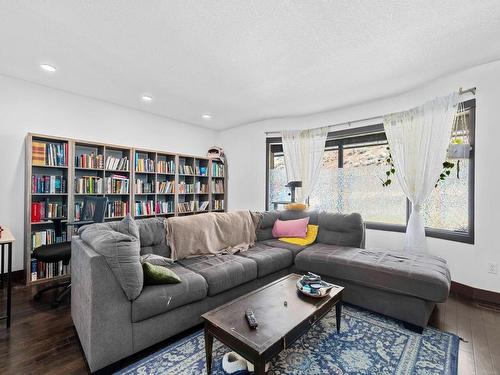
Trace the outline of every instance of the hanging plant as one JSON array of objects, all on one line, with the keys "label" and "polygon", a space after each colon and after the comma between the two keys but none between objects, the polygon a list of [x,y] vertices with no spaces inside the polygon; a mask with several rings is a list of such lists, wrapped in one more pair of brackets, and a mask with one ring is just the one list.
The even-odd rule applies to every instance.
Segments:
[{"label": "hanging plant", "polygon": [[[390,152],[390,147],[385,147],[389,152],[388,156],[385,161],[389,168],[385,173],[385,179],[381,179],[383,188],[388,186],[391,185],[393,176],[394,176],[396,171],[395,168],[391,153]],[[435,185],[436,188],[440,182],[443,181],[451,174],[451,170],[454,168],[455,164],[446,160],[443,164],[443,169]]]}]

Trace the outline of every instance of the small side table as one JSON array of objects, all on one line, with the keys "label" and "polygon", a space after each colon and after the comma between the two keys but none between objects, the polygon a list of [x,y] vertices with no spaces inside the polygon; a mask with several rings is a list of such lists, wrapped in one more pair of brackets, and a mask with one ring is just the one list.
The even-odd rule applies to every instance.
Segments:
[{"label": "small side table", "polygon": [[8,250],[7,277],[7,315],[0,317],[0,320],[6,320],[6,324],[7,328],[10,328],[11,318],[12,292],[12,245],[15,241],[14,237],[8,228],[4,228],[0,233],[1,259],[1,267],[0,271],[1,287],[3,290],[4,282],[4,276],[5,250],[6,246]]}]

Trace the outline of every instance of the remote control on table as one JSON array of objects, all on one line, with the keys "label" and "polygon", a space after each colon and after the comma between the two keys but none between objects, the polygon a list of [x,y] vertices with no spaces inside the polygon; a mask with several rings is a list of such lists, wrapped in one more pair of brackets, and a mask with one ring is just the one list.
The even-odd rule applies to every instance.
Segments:
[{"label": "remote control on table", "polygon": [[245,313],[246,318],[250,327],[250,328],[255,329],[258,327],[258,323],[252,310],[251,309],[247,309]]}]

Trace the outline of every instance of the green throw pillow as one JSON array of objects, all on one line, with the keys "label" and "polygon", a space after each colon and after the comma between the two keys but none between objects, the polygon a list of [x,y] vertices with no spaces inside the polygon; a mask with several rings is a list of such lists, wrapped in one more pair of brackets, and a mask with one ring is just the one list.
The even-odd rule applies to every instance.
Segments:
[{"label": "green throw pillow", "polygon": [[145,262],[144,264],[143,262],[144,282],[146,285],[165,284],[170,284],[179,283],[182,281],[177,274],[167,267],[155,265]]}]

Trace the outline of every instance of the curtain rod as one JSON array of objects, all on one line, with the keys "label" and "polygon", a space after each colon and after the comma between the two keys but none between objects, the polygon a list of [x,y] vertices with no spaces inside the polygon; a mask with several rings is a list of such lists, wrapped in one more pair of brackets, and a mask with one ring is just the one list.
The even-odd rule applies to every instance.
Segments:
[{"label": "curtain rod", "polygon": [[[368,121],[379,119],[381,120],[383,116],[372,116],[374,117],[370,117],[356,120],[344,122],[328,125],[328,128],[332,128],[337,127],[342,125],[346,125],[350,126],[351,124]],[[460,95],[464,95],[468,93],[475,95],[476,93],[477,88],[475,87],[470,88],[466,89],[465,90],[460,87],[458,93]],[[281,134],[281,131],[266,131],[265,133],[266,135],[277,134]],[[322,127],[317,127],[320,128]]]}]

